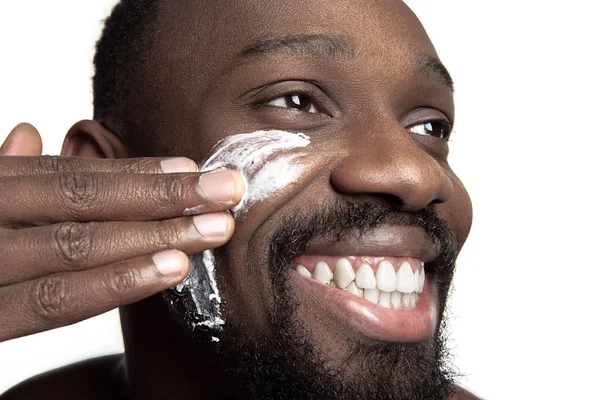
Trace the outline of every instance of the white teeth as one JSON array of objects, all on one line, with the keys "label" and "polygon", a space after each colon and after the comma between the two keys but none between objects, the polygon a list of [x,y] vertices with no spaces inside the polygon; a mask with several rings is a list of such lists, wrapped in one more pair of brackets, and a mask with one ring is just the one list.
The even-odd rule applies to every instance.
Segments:
[{"label": "white teeth", "polygon": [[363,263],[360,267],[356,273],[356,278],[355,278],[357,286],[364,289],[372,289],[376,288],[377,284],[376,278],[372,268],[368,263]]},{"label": "white teeth", "polygon": [[313,275],[313,278],[323,283],[329,283],[333,277],[333,274],[327,263],[323,261],[320,261],[316,263]]},{"label": "white teeth", "polygon": [[385,308],[389,308],[397,310],[406,310],[415,309],[419,298],[419,294],[423,292],[426,279],[423,267],[424,262],[420,262],[421,268],[413,272],[411,265],[408,261],[404,261],[396,273],[393,263],[387,260],[380,261],[376,275],[371,265],[367,262],[362,263],[356,272],[349,258],[343,257],[336,260],[333,272],[328,263],[324,261],[317,262],[312,273],[303,265],[299,264],[294,267],[301,276],[314,279],[331,287],[347,291],[350,294]]},{"label": "white teeth", "polygon": [[390,308],[391,297],[391,293],[387,292],[380,292],[379,301],[378,300],[379,305],[384,307],[386,308]]},{"label": "white teeth", "polygon": [[305,277],[312,278],[312,274],[307,270],[305,266],[301,265],[296,266],[296,270],[300,275]]},{"label": "white teeth", "polygon": [[372,303],[377,304],[379,300],[379,297],[380,293],[378,289],[365,289],[363,295],[364,299]]},{"label": "white teeth", "polygon": [[343,289],[347,288],[350,283],[354,281],[356,275],[354,271],[353,267],[350,261],[346,258],[341,258],[337,260],[335,268],[333,275],[333,279],[338,287]]},{"label": "white teeth", "polygon": [[400,292],[396,291],[393,291],[391,295],[391,303],[393,308],[395,309],[399,309],[401,304],[402,295]]},{"label": "white teeth", "polygon": [[397,288],[396,288],[399,292],[406,293],[412,293],[415,289],[415,283],[412,269],[409,263],[406,261],[402,263],[402,264],[397,274]]},{"label": "white teeth", "polygon": [[363,297],[363,289],[361,289],[354,283],[356,282],[353,282],[349,284],[349,285],[346,289],[346,291],[358,297]]},{"label": "white teeth", "polygon": [[377,285],[378,289],[385,292],[393,292],[396,288],[396,273],[394,267],[391,262],[385,260],[380,262],[376,275]]},{"label": "white teeth", "polygon": [[402,293],[402,302],[405,308],[411,307],[410,306],[411,302],[411,298],[412,294],[410,293]]},{"label": "white teeth", "polygon": [[418,270],[414,272],[414,284],[415,290],[416,292],[419,287],[420,275],[420,274],[419,270]]}]

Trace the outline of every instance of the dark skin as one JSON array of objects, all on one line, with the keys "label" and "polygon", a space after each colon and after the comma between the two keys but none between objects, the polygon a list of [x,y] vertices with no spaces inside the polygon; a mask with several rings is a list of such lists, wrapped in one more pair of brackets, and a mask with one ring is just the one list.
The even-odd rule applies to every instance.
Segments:
[{"label": "dark skin", "polygon": [[[468,193],[447,163],[448,142],[414,127],[433,121],[451,126],[454,120],[453,92],[443,72],[426,67],[439,58],[418,20],[403,3],[396,1],[279,2],[251,1],[228,2],[225,8],[192,1],[165,2],[158,21],[161,31],[172,34],[158,37],[150,61],[154,89],[162,95],[143,99],[154,112],[143,131],[155,133],[152,154],[140,154],[133,144],[120,141],[110,128],[89,120],[78,123],[67,135],[62,155],[106,159],[102,161],[62,158],[55,160],[64,172],[56,174],[56,164],[6,156],[23,155],[39,157],[42,144],[33,126],[19,125],[2,148],[2,187],[15,194],[2,204],[20,204],[19,208],[3,207],[5,232],[11,235],[21,232],[18,228],[35,226],[43,246],[27,258],[8,252],[14,263],[3,267],[0,298],[17,300],[0,312],[1,341],[72,323],[120,305],[126,354],[88,362],[35,378],[5,395],[7,399],[33,398],[197,398],[199,386],[204,398],[246,398],[244,388],[234,383],[209,343],[194,341],[185,329],[176,324],[159,292],[182,280],[190,266],[186,264],[168,278],[158,272],[151,255],[164,249],[177,249],[189,255],[228,242],[226,249],[231,263],[218,276],[226,285],[227,322],[243,324],[249,335],[262,335],[267,327],[265,320],[270,308],[266,271],[249,271],[247,266],[263,259],[270,234],[292,210],[310,210],[316,200],[365,194],[394,199],[407,214],[431,206],[448,222],[460,250],[469,233],[472,215]],[[213,215],[236,205],[245,187],[234,171],[228,202],[213,202],[196,189],[199,173],[163,174],[160,159],[127,159],[140,156],[204,158],[216,142],[230,134],[275,128],[306,133],[312,140],[305,176],[265,202],[255,205],[233,233],[234,221],[228,216],[217,240],[198,234],[192,219],[181,217],[184,208],[206,203],[203,213]],[[300,303],[297,315],[332,364],[344,359],[347,347],[361,335],[323,322],[308,300]],[[69,265],[53,240],[59,222],[80,221],[113,221],[89,226],[83,231],[93,239],[92,250]],[[49,188],[81,187],[55,184],[69,179],[74,171],[86,172],[84,189],[100,187],[103,194],[83,210],[73,210],[66,195]],[[42,297],[48,276],[58,272],[67,297],[58,300]],[[278,100],[294,93],[309,101],[306,107],[283,106]],[[42,195],[57,201],[54,213],[31,200]],[[276,46],[262,39],[292,36],[299,40]],[[122,197],[123,184],[140,188],[136,196]],[[460,390],[454,398],[473,399],[471,394]],[[24,180],[11,181],[8,176],[35,175]],[[148,231],[157,227],[162,233],[148,239]],[[219,20],[215,26],[198,22]]]}]

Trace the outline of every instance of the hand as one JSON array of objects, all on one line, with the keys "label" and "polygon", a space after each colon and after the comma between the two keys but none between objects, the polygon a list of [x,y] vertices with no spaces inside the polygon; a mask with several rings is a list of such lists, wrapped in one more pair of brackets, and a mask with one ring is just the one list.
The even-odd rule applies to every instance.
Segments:
[{"label": "hand", "polygon": [[[150,158],[110,160],[41,156],[42,143],[38,132],[30,125],[23,124],[14,129],[0,149],[0,342],[14,338],[74,323],[117,307],[137,301],[173,286],[182,281],[190,268],[187,255],[225,244],[233,234],[234,220],[227,211],[240,201],[245,189],[241,176],[234,170],[200,174],[194,161],[184,158]],[[194,208],[200,214],[193,217],[182,217],[187,208]]]}]

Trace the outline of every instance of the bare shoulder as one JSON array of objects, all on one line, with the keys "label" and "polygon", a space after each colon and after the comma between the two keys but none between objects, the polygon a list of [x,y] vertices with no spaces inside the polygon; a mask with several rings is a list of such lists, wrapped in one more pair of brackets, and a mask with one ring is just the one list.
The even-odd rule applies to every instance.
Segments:
[{"label": "bare shoulder", "polygon": [[60,399],[65,400],[77,399],[102,400],[108,399],[115,400],[126,400],[123,382],[123,363],[124,358],[122,354],[117,354],[88,360],[67,366],[30,378],[1,395],[0,400]]}]

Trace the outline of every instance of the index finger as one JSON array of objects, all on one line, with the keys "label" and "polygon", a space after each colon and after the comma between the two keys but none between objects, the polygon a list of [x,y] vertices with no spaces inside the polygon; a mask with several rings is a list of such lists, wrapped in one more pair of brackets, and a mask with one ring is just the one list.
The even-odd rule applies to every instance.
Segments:
[{"label": "index finger", "polygon": [[191,159],[183,157],[159,158],[102,159],[76,157],[48,156],[25,157],[21,156],[0,156],[0,177],[5,177],[66,172],[89,172],[142,173],[152,174],[157,173],[179,173],[198,172],[198,164]]},{"label": "index finger", "polygon": [[0,223],[10,227],[19,226],[32,226],[50,223],[73,221],[129,221],[158,220],[186,215],[228,210],[240,202],[245,191],[245,186],[242,176],[235,170],[217,170],[212,172],[180,174],[130,174],[83,172],[64,172],[55,174],[35,175],[3,178],[0,182]]}]

